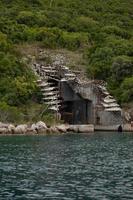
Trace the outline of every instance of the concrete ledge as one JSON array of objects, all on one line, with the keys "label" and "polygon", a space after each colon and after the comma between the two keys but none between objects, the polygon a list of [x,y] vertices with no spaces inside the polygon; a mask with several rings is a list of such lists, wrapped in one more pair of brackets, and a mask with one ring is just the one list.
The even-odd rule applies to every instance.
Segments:
[{"label": "concrete ledge", "polygon": [[88,124],[90,125],[69,125],[68,131],[72,132],[81,133],[90,133],[94,132],[94,125],[92,124]]},{"label": "concrete ledge", "polygon": [[[104,126],[96,125],[94,128],[95,131],[113,131],[117,132],[118,130],[119,125],[109,126]],[[125,124],[123,125],[122,126],[123,132],[133,132],[133,126],[132,128],[130,124]]]},{"label": "concrete ledge", "polygon": [[112,126],[104,126],[96,125],[94,128],[95,131],[117,131],[118,129],[118,125]]},{"label": "concrete ledge", "polygon": [[130,125],[132,124],[124,124],[123,129],[123,131],[128,132],[133,132],[133,126]]}]

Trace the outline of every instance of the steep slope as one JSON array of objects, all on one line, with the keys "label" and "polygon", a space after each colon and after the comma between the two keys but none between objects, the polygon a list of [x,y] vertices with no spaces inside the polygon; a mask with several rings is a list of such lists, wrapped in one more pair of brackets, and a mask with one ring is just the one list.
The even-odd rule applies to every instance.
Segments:
[{"label": "steep slope", "polygon": [[21,56],[16,49],[16,45],[20,46],[24,43],[32,44],[35,43],[37,47],[41,46],[41,47],[53,49],[64,48],[74,51],[82,52],[86,61],[86,70],[90,79],[102,79],[108,82],[108,87],[111,93],[117,98],[120,103],[131,102],[133,101],[133,34],[133,17],[132,13],[133,7],[133,1],[117,0],[82,0],[84,1],[78,0],[26,0],[2,0],[0,3],[0,74],[0,101],[5,103],[10,106],[18,106],[23,104],[27,104],[28,100],[35,101],[34,94],[37,94],[36,85],[32,83],[35,78],[25,64],[26,63],[22,63]]}]

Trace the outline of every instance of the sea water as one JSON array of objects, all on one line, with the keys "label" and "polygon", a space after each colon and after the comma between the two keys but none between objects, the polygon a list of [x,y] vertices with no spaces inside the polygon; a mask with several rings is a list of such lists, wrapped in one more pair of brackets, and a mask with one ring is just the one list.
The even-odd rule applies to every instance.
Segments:
[{"label": "sea water", "polygon": [[0,136],[0,200],[44,200],[42,199],[51,200],[128,200],[133,199],[133,133],[106,133],[98,132],[100,133],[89,134],[64,135],[50,136]]}]

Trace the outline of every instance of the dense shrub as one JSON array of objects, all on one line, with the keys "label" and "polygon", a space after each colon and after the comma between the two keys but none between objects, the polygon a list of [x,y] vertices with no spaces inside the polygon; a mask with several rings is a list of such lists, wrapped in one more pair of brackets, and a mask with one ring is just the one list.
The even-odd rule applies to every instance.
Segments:
[{"label": "dense shrub", "polygon": [[121,88],[120,89],[122,93],[121,94],[121,101],[124,102],[129,102],[133,100],[133,77],[129,77],[131,78],[125,78],[121,85]]},{"label": "dense shrub", "polygon": [[20,44],[25,42],[29,43],[38,42],[43,46],[49,48],[66,48],[72,50],[82,50],[85,54],[88,64],[87,66],[88,76],[92,78],[104,79],[108,82],[108,86],[111,91],[121,102],[128,101],[132,101],[132,92],[130,88],[127,90],[128,84],[131,86],[133,74],[133,67],[132,63],[133,57],[133,22],[132,18],[133,2],[132,0],[111,0],[109,1],[105,0],[101,1],[97,0],[65,0],[16,0],[12,1],[6,0],[1,0],[0,5],[0,101],[4,101],[8,106],[16,106],[28,103],[28,100],[33,100],[34,93],[38,94],[36,87],[33,83],[34,77],[28,67],[20,62],[20,59],[14,50],[14,44]]}]

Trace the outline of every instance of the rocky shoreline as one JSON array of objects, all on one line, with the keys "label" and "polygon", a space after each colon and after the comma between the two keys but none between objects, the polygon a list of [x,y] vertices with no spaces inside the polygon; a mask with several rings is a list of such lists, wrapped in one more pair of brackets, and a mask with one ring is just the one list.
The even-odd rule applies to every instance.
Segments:
[{"label": "rocky shoreline", "polygon": [[7,124],[0,122],[0,135],[30,135],[49,134],[47,135],[54,134],[58,134],[73,133],[93,133],[94,131],[94,126],[92,125],[75,125],[61,124],[48,127],[44,122],[40,121],[38,122],[30,125],[24,124],[16,125],[16,126],[13,124]]}]

